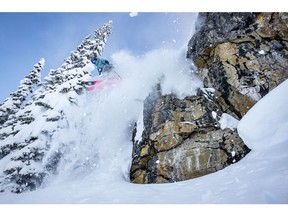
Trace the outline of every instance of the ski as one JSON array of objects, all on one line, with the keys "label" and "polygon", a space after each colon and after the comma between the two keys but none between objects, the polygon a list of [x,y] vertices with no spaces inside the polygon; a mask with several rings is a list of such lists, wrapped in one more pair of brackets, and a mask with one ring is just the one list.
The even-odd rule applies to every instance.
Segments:
[{"label": "ski", "polygon": [[101,90],[108,88],[114,87],[121,79],[118,77],[111,77],[103,79],[89,81],[85,81],[82,83],[86,88],[88,91]]}]

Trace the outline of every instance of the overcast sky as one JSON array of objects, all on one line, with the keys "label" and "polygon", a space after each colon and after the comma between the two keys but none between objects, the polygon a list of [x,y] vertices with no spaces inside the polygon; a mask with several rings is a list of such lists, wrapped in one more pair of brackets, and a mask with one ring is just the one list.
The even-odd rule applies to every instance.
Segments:
[{"label": "overcast sky", "polygon": [[86,36],[110,20],[114,22],[111,36],[109,37],[102,57],[109,59],[113,53],[123,49],[129,50],[136,55],[142,55],[151,50],[162,47],[173,48],[179,48],[187,45],[193,30],[193,23],[198,13],[166,13],[162,12],[152,13],[145,12],[141,13],[115,12],[109,13],[73,13],[69,12],[59,13],[25,13],[21,12],[13,13],[0,13],[0,104],[8,97],[10,93],[15,91],[19,85],[20,80],[24,78],[33,68],[40,58],[44,58],[46,62],[42,77],[46,76],[50,70],[58,68],[69,55],[82,41]]}]

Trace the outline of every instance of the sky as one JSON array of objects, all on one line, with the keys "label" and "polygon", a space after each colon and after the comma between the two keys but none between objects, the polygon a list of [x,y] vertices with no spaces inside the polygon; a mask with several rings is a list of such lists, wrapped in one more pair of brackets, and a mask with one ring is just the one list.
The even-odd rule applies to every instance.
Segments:
[{"label": "sky", "polygon": [[75,48],[81,43],[84,38],[110,20],[113,20],[113,28],[102,55],[103,58],[109,59],[113,53],[122,50],[128,50],[135,55],[142,55],[151,50],[162,47],[171,48],[175,48],[187,45],[194,28],[193,23],[198,14],[194,12],[187,13],[177,12],[164,13],[166,12],[143,12],[139,13],[121,12],[0,12],[0,19],[0,104],[13,92],[18,88],[20,80],[24,78],[33,69],[33,65],[37,63],[41,58],[45,58],[45,65],[42,74],[42,81],[51,69],[57,69]]},{"label": "sky", "polygon": [[105,0],[105,2],[98,0],[88,0],[74,1],[62,0],[54,3],[46,0],[42,0],[40,4],[35,4],[35,0],[8,0],[0,9],[0,104],[19,86],[19,82],[31,71],[40,58],[45,58],[46,62],[42,77],[46,76],[50,70],[58,68],[74,49],[80,44],[84,37],[110,20],[114,21],[113,34],[110,36],[102,57],[109,58],[113,52],[123,49],[128,49],[136,55],[140,55],[156,47],[165,46],[179,46],[179,40],[187,44],[193,27],[193,20],[198,12],[211,12],[215,11],[228,12],[249,12],[257,11],[261,12],[282,11],[287,11],[286,0],[274,0],[272,5],[268,2],[259,4],[257,1],[241,0],[241,4],[227,4],[227,0],[202,0],[197,2],[173,0],[154,0]]}]

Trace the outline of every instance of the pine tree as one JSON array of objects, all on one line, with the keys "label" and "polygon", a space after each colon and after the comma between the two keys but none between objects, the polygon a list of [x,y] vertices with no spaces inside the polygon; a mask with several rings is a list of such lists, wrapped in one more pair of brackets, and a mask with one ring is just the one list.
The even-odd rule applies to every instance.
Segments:
[{"label": "pine tree", "polygon": [[[13,126],[15,121],[15,115],[19,110],[25,106],[25,102],[29,94],[33,93],[34,87],[36,85],[40,83],[41,79],[41,72],[43,69],[45,62],[45,61],[42,57],[38,63],[34,65],[34,68],[23,80],[22,79],[18,88],[15,92],[11,93],[9,98],[6,99],[3,104],[0,105],[0,140],[2,140],[11,134],[15,134],[18,132],[13,130]],[[11,128],[12,128],[11,133],[9,133]]]},{"label": "pine tree", "polygon": [[18,119],[31,119],[27,125],[23,126],[19,120],[15,127],[19,129],[19,132],[13,136],[9,136],[0,143],[0,146],[13,146],[14,151],[9,151],[1,150],[0,155],[0,162],[6,163],[5,169],[0,170],[0,184],[3,190],[8,190],[18,193],[28,190],[32,190],[41,185],[45,177],[57,172],[57,166],[65,151],[65,147],[76,141],[70,136],[65,136],[73,131],[75,135],[78,132],[75,128],[75,124],[68,119],[67,113],[73,112],[73,108],[78,107],[79,102],[83,96],[81,83],[91,77],[91,71],[93,68],[89,66],[91,58],[100,56],[106,43],[108,37],[111,33],[112,26],[112,22],[108,22],[104,26],[85,38],[75,51],[66,59],[61,67],[55,70],[51,70],[44,82],[31,98],[30,102],[17,114]]}]

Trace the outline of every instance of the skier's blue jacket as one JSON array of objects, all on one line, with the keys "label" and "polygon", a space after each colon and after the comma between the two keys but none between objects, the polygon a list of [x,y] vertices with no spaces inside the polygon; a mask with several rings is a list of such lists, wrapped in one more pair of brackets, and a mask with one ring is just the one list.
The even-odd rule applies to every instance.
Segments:
[{"label": "skier's blue jacket", "polygon": [[97,69],[100,75],[103,72],[101,71],[106,71],[111,69],[113,67],[109,62],[108,60],[96,58],[97,59],[92,59],[91,62],[96,65]]}]

